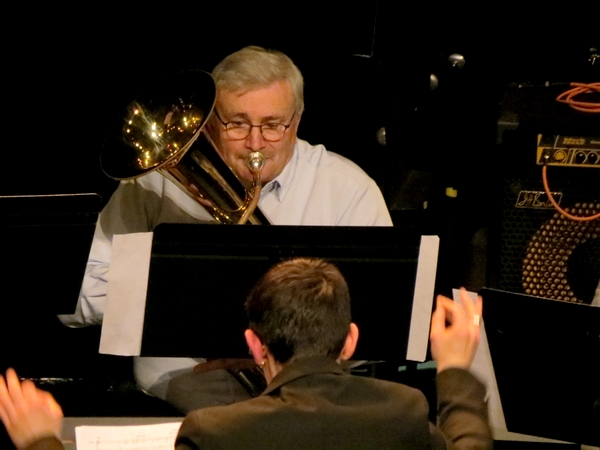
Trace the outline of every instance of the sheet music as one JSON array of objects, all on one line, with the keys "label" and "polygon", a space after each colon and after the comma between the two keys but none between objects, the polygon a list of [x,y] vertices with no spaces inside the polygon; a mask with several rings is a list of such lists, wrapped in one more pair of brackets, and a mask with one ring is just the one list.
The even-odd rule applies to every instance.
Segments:
[{"label": "sheet music", "polygon": [[424,362],[427,356],[427,352],[429,340],[429,327],[435,294],[434,291],[438,257],[440,240],[438,236],[422,236],[420,245],[416,278],[407,350],[406,359],[419,362]]},{"label": "sheet music", "polygon": [[108,282],[106,305],[102,328],[99,353],[126,356],[140,356],[148,279],[152,247],[153,232],[117,235],[113,237],[110,274]]},{"label": "sheet music", "polygon": [[76,446],[76,450],[173,450],[177,434],[181,424],[180,422],[146,425],[124,426],[79,426],[75,428]]},{"label": "sheet music", "polygon": [[592,306],[600,306],[600,279],[599,282],[595,292],[595,295],[592,301]]}]

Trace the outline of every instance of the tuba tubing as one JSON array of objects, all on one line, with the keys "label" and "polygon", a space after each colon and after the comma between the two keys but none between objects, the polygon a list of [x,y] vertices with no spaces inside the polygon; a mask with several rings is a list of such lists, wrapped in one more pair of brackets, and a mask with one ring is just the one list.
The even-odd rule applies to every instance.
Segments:
[{"label": "tuba tubing", "polygon": [[246,162],[253,174],[253,185],[247,192],[240,181],[219,155],[216,146],[204,128],[213,110],[216,99],[216,88],[213,78],[207,71],[191,70],[178,73],[161,81],[150,92],[140,95],[127,106],[123,115],[110,130],[101,150],[101,166],[106,175],[117,180],[134,179],[155,170],[170,180],[207,211],[220,224],[271,224],[257,206],[261,189],[260,171],[264,163],[264,156],[258,152],[249,153]]}]

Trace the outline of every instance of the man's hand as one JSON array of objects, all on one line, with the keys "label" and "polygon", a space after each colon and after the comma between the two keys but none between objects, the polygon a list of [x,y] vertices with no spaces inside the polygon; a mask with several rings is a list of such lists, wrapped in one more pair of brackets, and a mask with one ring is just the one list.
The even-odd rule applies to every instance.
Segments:
[{"label": "man's hand", "polygon": [[21,383],[14,369],[8,369],[6,373],[6,380],[0,374],[0,418],[4,424],[10,437],[17,448],[21,449],[43,437],[50,436],[60,436],[62,425],[63,412],[61,408],[49,392],[39,390],[32,381],[26,380]]},{"label": "man's hand", "polygon": [[465,289],[461,287],[460,294],[462,304],[455,302],[444,296],[438,295],[436,309],[433,313],[430,337],[432,355],[437,364],[438,373],[447,368],[454,367],[468,369],[473,361],[480,337],[480,325],[482,310],[482,300],[480,296],[474,303]]}]

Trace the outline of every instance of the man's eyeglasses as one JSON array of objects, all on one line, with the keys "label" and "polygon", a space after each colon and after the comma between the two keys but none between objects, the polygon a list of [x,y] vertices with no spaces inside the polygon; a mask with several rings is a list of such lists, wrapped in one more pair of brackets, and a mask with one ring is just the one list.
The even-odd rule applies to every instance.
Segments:
[{"label": "man's eyeglasses", "polygon": [[265,141],[274,142],[281,140],[289,127],[291,126],[295,113],[292,117],[289,124],[286,125],[281,123],[270,123],[259,125],[255,125],[245,122],[238,121],[226,122],[220,117],[216,109],[215,108],[214,113],[225,127],[225,131],[229,137],[234,140],[240,140],[245,139],[250,135],[252,128],[257,127],[260,129],[262,136]]}]

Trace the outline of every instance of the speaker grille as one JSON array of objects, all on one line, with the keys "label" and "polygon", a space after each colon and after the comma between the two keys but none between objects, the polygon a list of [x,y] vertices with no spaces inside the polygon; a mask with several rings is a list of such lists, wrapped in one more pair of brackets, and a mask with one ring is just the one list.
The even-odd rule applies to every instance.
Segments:
[{"label": "speaker grille", "polygon": [[[592,240],[597,240],[600,236],[600,219],[581,222],[569,219],[557,212],[537,230],[529,242],[522,266],[522,286],[526,294],[567,301],[578,302],[584,302],[574,290],[568,273],[574,266],[569,264],[569,259],[577,254],[577,250]],[[600,204],[577,204],[572,208],[564,208],[567,212],[573,215],[584,217],[596,214],[600,211]],[[580,252],[582,260],[577,266],[581,271],[580,266],[594,267],[593,257],[596,252]],[[599,258],[596,254],[596,265]]]},{"label": "speaker grille", "polygon": [[[566,218],[553,208],[544,206],[521,208],[516,207],[518,197],[523,191],[544,192],[540,180],[508,179],[504,183],[503,206],[503,216],[501,221],[497,287],[505,290],[554,299],[582,303],[591,303],[600,278],[600,219],[588,221],[577,221]],[[579,183],[575,180],[565,180],[555,189],[562,193],[562,208],[573,215],[585,217],[600,213],[600,197],[589,184]],[[590,199],[594,200],[577,203],[575,199]]]}]

